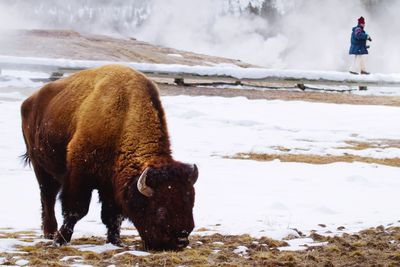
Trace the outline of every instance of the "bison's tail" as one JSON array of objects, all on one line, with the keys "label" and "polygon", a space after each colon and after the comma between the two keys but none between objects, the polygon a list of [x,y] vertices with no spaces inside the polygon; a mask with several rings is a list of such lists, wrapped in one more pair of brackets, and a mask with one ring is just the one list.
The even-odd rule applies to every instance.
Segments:
[{"label": "bison's tail", "polygon": [[23,164],[25,167],[29,165],[30,167],[31,165],[31,160],[29,156],[28,152],[27,152],[19,157],[21,158]]}]

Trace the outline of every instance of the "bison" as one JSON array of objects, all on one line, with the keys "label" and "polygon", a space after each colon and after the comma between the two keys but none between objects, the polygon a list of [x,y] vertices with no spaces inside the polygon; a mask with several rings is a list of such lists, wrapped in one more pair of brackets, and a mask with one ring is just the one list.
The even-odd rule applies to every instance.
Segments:
[{"label": "bison", "polygon": [[[81,71],[61,80],[48,83],[23,102],[21,109],[23,135],[27,150],[25,157],[32,166],[39,184],[42,208],[42,226],[45,238],[54,239],[55,244],[62,245],[68,243],[71,239],[75,224],[87,214],[93,189],[97,189],[101,203],[101,218],[107,229],[107,242],[121,246],[120,227],[124,218],[129,218],[138,230],[145,249],[154,250],[180,249],[188,246],[188,237],[194,227],[193,210],[195,193],[194,184],[199,176],[197,166],[176,161],[172,158],[165,116],[156,85],[142,74],[128,67],[117,65],[108,65],[102,67]],[[54,209],[56,198],[59,192],[62,207],[63,223],[58,232]]]}]

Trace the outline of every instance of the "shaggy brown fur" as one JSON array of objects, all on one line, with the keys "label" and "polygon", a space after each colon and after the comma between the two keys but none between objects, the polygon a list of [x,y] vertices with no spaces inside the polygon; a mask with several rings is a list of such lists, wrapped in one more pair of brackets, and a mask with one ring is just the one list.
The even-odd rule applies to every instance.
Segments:
[{"label": "shaggy brown fur", "polygon": [[[194,201],[194,191],[193,186],[198,174],[196,166],[176,162],[172,159],[165,117],[156,86],[142,74],[127,67],[116,65],[109,65],[103,67],[79,72],[65,79],[50,83],[46,85],[22,103],[22,128],[27,150],[27,157],[31,160],[41,191],[43,225],[45,237],[54,238],[56,243],[63,244],[70,241],[75,223],[87,213],[93,188],[98,189],[102,207],[102,219],[108,229],[108,241],[116,244],[120,243],[119,235],[120,227],[123,217],[129,217],[135,224],[147,249],[172,249],[184,246],[193,226],[192,208]],[[136,184],[139,177],[147,167],[147,183],[155,192],[154,196],[146,197],[138,191]],[[55,198],[60,189],[64,222],[58,233],[54,210]]]}]

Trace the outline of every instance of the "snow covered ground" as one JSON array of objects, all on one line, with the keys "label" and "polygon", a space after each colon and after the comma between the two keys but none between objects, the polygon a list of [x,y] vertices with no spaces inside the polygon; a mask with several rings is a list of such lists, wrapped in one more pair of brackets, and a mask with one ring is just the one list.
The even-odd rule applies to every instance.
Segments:
[{"label": "snow covered ground", "polygon": [[[400,215],[398,206],[400,202],[400,169],[376,164],[354,163],[338,163],[319,165],[300,163],[286,163],[278,161],[262,162],[222,158],[240,152],[273,153],[285,153],[281,148],[289,149],[293,153],[325,155],[336,155],[351,154],[379,158],[389,158],[400,157],[400,150],[396,148],[374,148],[363,150],[353,150],[346,141],[365,142],[372,140],[400,140],[400,107],[326,104],[295,101],[285,101],[249,100],[241,97],[233,98],[211,97],[170,96],[161,98],[167,117],[175,159],[198,164],[200,176],[196,185],[196,201],[194,211],[196,225],[195,234],[223,233],[228,234],[247,234],[280,238],[296,233],[293,229],[297,229],[306,233],[314,229],[323,234],[328,230],[334,233],[356,231],[371,226],[394,224],[399,225]],[[40,230],[40,203],[38,187],[32,169],[23,167],[19,156],[25,152],[20,127],[20,104],[39,84],[23,78],[0,81],[0,231],[31,230]],[[74,236],[103,236],[106,231],[100,220],[100,208],[96,193],[92,201],[89,214],[77,224]],[[131,230],[124,230],[123,234],[136,233]],[[60,208],[58,204],[58,220],[61,221]],[[343,231],[336,230],[340,226],[346,227]]]}]

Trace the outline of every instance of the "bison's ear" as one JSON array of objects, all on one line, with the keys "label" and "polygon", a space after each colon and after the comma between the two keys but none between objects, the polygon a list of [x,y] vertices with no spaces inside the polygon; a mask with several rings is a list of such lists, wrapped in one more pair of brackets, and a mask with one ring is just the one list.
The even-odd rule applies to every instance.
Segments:
[{"label": "bison's ear", "polygon": [[147,176],[150,169],[149,167],[145,169],[145,170],[141,175],[138,180],[137,185],[138,191],[142,194],[147,197],[152,197],[154,193],[154,191],[151,187],[147,185]]},{"label": "bison's ear", "polygon": [[198,178],[198,177],[199,174],[198,169],[196,164],[192,164],[194,165],[191,165],[191,171],[189,176],[189,180],[193,186],[195,184]]}]

